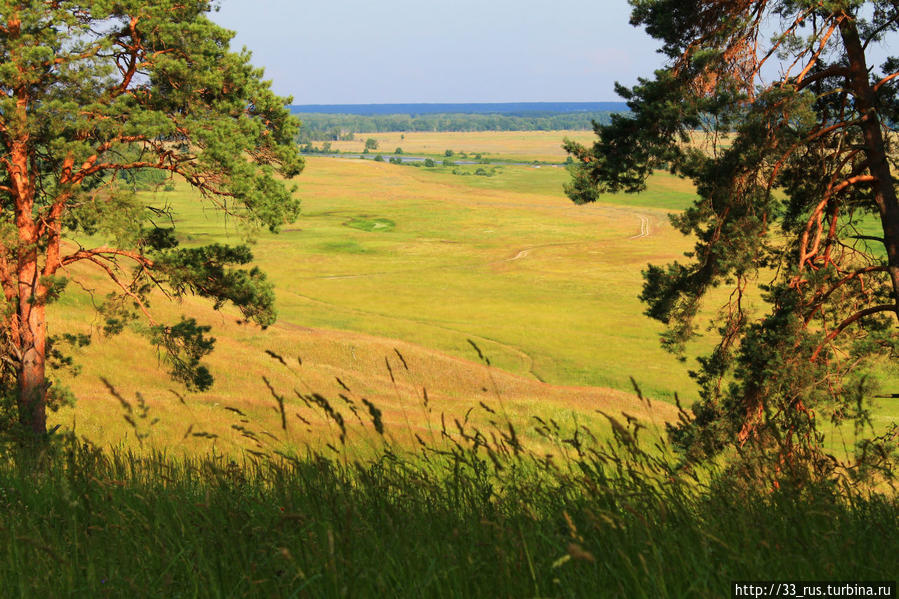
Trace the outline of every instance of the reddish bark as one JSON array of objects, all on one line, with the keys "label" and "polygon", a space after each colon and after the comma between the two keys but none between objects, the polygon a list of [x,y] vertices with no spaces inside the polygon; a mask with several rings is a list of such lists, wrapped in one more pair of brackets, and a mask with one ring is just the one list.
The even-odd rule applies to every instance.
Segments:
[{"label": "reddish bark", "polygon": [[[40,285],[29,286],[25,281],[20,286],[20,297],[18,314],[19,344],[20,357],[18,371],[18,402],[19,420],[24,426],[36,435],[43,435],[46,431],[46,405],[48,385],[46,379],[46,340],[47,336],[45,310]],[[28,267],[23,274],[36,275],[36,263]]]},{"label": "reddish bark", "polygon": [[882,132],[882,125],[876,111],[875,98],[875,91],[869,78],[864,49],[860,40],[855,21],[848,18],[842,20],[840,24],[841,35],[847,52],[850,74],[847,81],[854,95],[859,110],[865,117],[861,124],[865,141],[865,152],[869,169],[874,179],[872,186],[874,201],[879,210],[884,233],[883,238],[888,258],[888,269],[893,289],[893,302],[895,315],[899,318],[899,202],[895,189]]}]

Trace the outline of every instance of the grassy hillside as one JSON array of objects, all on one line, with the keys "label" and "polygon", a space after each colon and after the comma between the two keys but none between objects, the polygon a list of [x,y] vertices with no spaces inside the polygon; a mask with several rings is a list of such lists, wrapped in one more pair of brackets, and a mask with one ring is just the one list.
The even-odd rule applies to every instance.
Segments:
[{"label": "grassy hillside", "polygon": [[[238,322],[235,314],[189,298],[177,306],[158,296],[154,304],[163,321],[184,313],[211,324],[219,346],[209,362],[218,381],[211,392],[186,396],[165,379],[156,352],[132,331],[111,339],[97,338],[82,359],[83,373],[67,380],[80,402],[54,415],[52,422],[93,442],[58,434],[36,452],[0,441],[0,573],[4,596],[135,597],[717,597],[730,595],[737,580],[884,581],[897,571],[898,508],[889,476],[874,478],[886,496],[859,486],[853,473],[823,482],[788,476],[782,462],[748,458],[737,467],[683,464],[662,439],[663,424],[678,417],[671,394],[695,395],[683,365],[657,348],[658,327],[643,316],[638,299],[643,264],[673,260],[690,245],[667,225],[666,213],[686,206],[692,192],[683,182],[659,174],[641,196],[605,198],[601,205],[574,207],[561,193],[564,169],[504,166],[476,176],[474,167],[419,168],[356,160],[312,158],[300,182],[304,215],[279,235],[259,235],[254,253],[277,285],[280,321],[265,331]],[[241,240],[239,229],[182,186],[166,194],[185,245]],[[77,270],[85,286],[72,285],[51,310],[56,332],[98,332],[89,306],[109,288],[95,272]],[[631,374],[658,401],[645,401],[632,393]],[[896,415],[883,407],[876,415],[884,423]],[[709,312],[724,299],[712,297]]]},{"label": "grassy hillside", "polygon": [[[134,334],[96,341],[82,361],[84,373],[67,381],[79,399],[78,407],[60,412],[54,420],[105,444],[136,432],[116,415],[123,409],[99,379],[106,376],[132,403],[141,390],[151,408],[145,426],[158,417],[149,441],[161,444],[183,439],[184,446],[209,446],[210,439],[195,432],[216,434],[221,447],[247,442],[232,406],[267,430],[280,429],[280,414],[261,377],[267,376],[280,393],[286,393],[292,443],[299,445],[327,430],[327,423],[312,418],[303,402],[290,391],[318,392],[333,399],[350,388],[357,404],[363,396],[381,405],[388,420],[424,432],[442,410],[457,417],[472,408],[486,419],[479,402],[503,403],[523,428],[536,416],[597,423],[596,408],[646,413],[632,395],[631,375],[650,396],[670,403],[676,391],[689,402],[696,392],[684,365],[658,348],[659,325],[642,315],[640,270],[647,264],[676,260],[691,244],[667,224],[667,211],[686,207],[693,193],[686,183],[661,173],[651,180],[648,191],[638,196],[610,196],[599,205],[575,206],[561,192],[568,173],[563,168],[506,166],[491,168],[492,176],[474,175],[476,167],[427,169],[357,160],[311,157],[298,183],[304,213],[278,235],[261,234],[253,248],[258,262],[277,286],[279,323],[265,331],[238,323],[233,312],[214,313],[207,304],[192,299],[175,306],[159,297],[154,306],[170,318],[183,311],[211,324],[219,346],[209,362],[218,382],[210,392],[177,401],[154,351]],[[240,242],[239,229],[181,185],[164,195],[174,208],[181,243]],[[496,145],[549,155],[560,140],[556,134],[507,133],[483,139],[480,134],[434,134],[437,145],[475,153]],[[97,323],[88,320],[90,297],[73,285],[53,309],[61,330],[97,333]],[[287,370],[264,352],[274,350],[291,363]],[[468,340],[474,341],[494,366],[487,369]],[[671,405],[656,408],[660,420],[673,416]],[[724,296],[709,301],[710,311],[724,303]],[[427,389],[430,412],[423,408],[423,389]]]}]

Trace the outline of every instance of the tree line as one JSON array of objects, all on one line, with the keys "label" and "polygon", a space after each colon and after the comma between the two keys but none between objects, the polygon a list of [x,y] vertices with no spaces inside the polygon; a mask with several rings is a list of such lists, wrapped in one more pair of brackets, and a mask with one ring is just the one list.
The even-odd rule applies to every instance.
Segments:
[{"label": "tree line", "polygon": [[541,112],[514,114],[458,114],[450,113],[371,115],[296,113],[302,122],[298,142],[352,140],[355,134],[390,132],[447,132],[587,130],[593,129],[593,123],[609,124],[613,113],[609,111],[563,113]]}]

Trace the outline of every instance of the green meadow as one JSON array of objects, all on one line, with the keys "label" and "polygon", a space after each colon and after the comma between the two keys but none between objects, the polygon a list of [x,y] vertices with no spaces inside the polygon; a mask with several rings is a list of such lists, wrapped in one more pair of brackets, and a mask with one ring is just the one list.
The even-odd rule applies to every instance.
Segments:
[{"label": "green meadow", "polygon": [[[170,321],[182,312],[212,325],[218,345],[209,363],[218,382],[210,392],[176,400],[177,387],[167,381],[156,353],[135,334],[103,339],[89,305],[106,289],[98,276],[93,296],[73,285],[54,309],[64,331],[94,334],[94,342],[81,362],[82,374],[64,380],[80,401],[56,414],[56,422],[102,442],[114,442],[131,428],[104,416],[122,408],[100,380],[102,376],[131,398],[139,391],[157,418],[150,439],[181,438],[188,422],[238,441],[222,406],[238,407],[274,426],[271,399],[262,379],[264,375],[288,388],[297,380],[325,395],[341,393],[337,378],[365,395],[395,408],[397,421],[425,427],[419,416],[402,415],[406,402],[427,392],[451,414],[461,414],[484,397],[508,400],[525,426],[532,415],[595,420],[597,408],[642,410],[633,397],[632,376],[650,397],[660,400],[659,418],[670,418],[674,392],[689,400],[696,392],[681,363],[657,347],[658,326],[642,315],[640,270],[648,263],[673,260],[690,245],[667,224],[667,211],[684,207],[692,195],[688,185],[659,174],[643,196],[611,197],[601,205],[575,206],[561,192],[567,170],[550,166],[493,166],[489,176],[475,175],[476,166],[424,168],[359,160],[309,157],[306,170],[296,181],[303,204],[301,217],[277,234],[256,233],[253,244],[255,259],[276,285],[279,322],[267,330],[240,324],[235,314],[189,298],[179,305],[158,297],[153,308]],[[246,238],[238,222],[221,215],[181,183],[172,191],[154,192],[171,207],[182,244],[239,243]],[[390,359],[399,364],[395,349],[410,363],[409,378],[398,391],[386,370]],[[274,372],[266,349],[296,361],[294,371]],[[547,154],[559,145],[564,134],[542,134]],[[506,133],[504,143],[513,146],[516,133]]]},{"label": "green meadow", "polygon": [[[98,335],[99,322],[90,318],[90,295],[73,286],[55,307],[63,331],[93,333],[95,340],[82,361],[82,374],[65,380],[80,401],[55,415],[55,422],[105,444],[136,434],[130,425],[106,416],[123,408],[101,381],[102,376],[132,399],[140,391],[156,420],[147,442],[205,445],[210,437],[193,438],[197,430],[217,435],[221,445],[242,446],[243,439],[226,407],[238,408],[272,429],[279,425],[263,376],[287,391],[298,384],[332,398],[346,388],[386,407],[388,420],[424,431],[435,413],[460,415],[484,400],[507,402],[518,424],[527,429],[535,416],[601,424],[596,409],[644,413],[633,392],[632,376],[647,396],[658,402],[653,410],[658,419],[672,418],[675,393],[688,405],[697,394],[685,364],[659,348],[660,325],[644,316],[639,297],[644,266],[678,259],[692,244],[669,225],[667,215],[688,205],[694,195],[690,184],[661,172],[653,177],[643,194],[606,196],[596,205],[576,206],[562,193],[568,171],[555,165],[490,166],[489,176],[475,174],[478,165],[428,168],[344,158],[308,157],[306,170],[296,181],[303,204],[301,217],[277,234],[256,233],[252,252],[276,286],[279,321],[267,330],[240,324],[234,312],[216,312],[198,299],[175,304],[159,297],[153,307],[170,320],[182,312],[212,325],[218,345],[209,362],[217,382],[210,392],[176,398],[182,392],[166,379],[157,355],[143,340],[130,333],[109,340]],[[180,183],[174,191],[155,191],[170,205],[182,244],[237,243],[245,239],[243,229]],[[295,420],[290,442],[300,445],[316,438],[326,426]],[[543,155],[554,153],[564,133],[542,133]],[[452,134],[452,145],[473,154],[482,149],[476,134],[467,148],[458,134]],[[707,302],[707,319],[726,303],[725,290]],[[714,333],[689,347],[694,354],[710,347]],[[306,408],[295,396],[286,404],[299,417]],[[290,360],[290,370],[273,361],[266,349]],[[423,393],[429,394],[431,416],[419,409]],[[514,147],[517,132],[503,134],[505,147]],[[389,369],[393,364],[405,375],[398,383]],[[893,418],[895,410],[881,408],[877,417]],[[532,149],[536,133],[525,134]],[[96,297],[104,288],[98,277]]]},{"label": "green meadow", "polygon": [[[505,167],[493,177],[451,175],[449,167],[434,171],[403,166],[312,158],[300,186],[305,211],[296,224],[277,236],[262,238],[255,251],[260,264],[270,273],[280,292],[279,315],[286,322],[319,328],[351,330],[408,341],[466,358],[474,357],[466,339],[476,340],[498,368],[553,384],[629,388],[628,376],[640,377],[656,394],[691,393],[678,363],[655,348],[658,329],[642,317],[638,298],[641,268],[649,261],[674,257],[670,247],[687,248],[668,227],[663,210],[612,205],[581,207],[572,205],[560,192],[566,176],[564,169]],[[649,219],[652,232],[647,238],[631,239],[640,234],[641,217]]]}]

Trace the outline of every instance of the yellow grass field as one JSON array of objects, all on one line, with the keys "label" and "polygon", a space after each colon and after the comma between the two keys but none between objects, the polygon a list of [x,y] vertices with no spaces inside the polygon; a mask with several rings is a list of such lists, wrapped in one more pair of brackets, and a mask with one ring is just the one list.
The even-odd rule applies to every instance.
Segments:
[{"label": "yellow grass field", "polygon": [[[351,423],[368,420],[362,397],[381,407],[389,430],[401,442],[440,430],[440,415],[483,423],[497,418],[480,404],[508,416],[526,438],[537,417],[572,428],[578,422],[601,432],[608,424],[598,410],[663,422],[676,416],[672,397],[676,391],[688,404],[697,394],[684,365],[658,347],[659,324],[645,317],[639,299],[644,265],[675,260],[692,245],[668,225],[667,212],[685,207],[694,194],[687,183],[660,173],[639,196],[612,196],[595,205],[575,206],[561,192],[568,172],[558,167],[498,166],[490,177],[473,175],[473,169],[421,168],[354,159],[311,157],[298,182],[303,214],[279,234],[259,234],[252,251],[276,286],[279,321],[267,330],[239,324],[233,310],[214,311],[204,301],[189,299],[175,305],[160,297],[153,303],[161,320],[174,321],[181,312],[211,325],[218,343],[209,363],[217,382],[210,392],[186,395],[168,379],[154,349],[133,332],[104,340],[86,294],[73,284],[52,309],[54,332],[91,332],[95,340],[80,360],[84,372],[64,380],[78,398],[78,404],[54,414],[52,421],[101,443],[133,442],[136,430],[123,420],[123,407],[100,380],[105,376],[132,405],[139,391],[151,409],[136,429],[152,431],[145,443],[160,447],[232,449],[256,445],[238,427],[263,429],[294,447],[336,440],[334,425],[295,394],[321,393]],[[182,184],[165,196],[175,209],[180,240],[186,245],[241,242],[239,230]],[[430,143],[471,153],[502,147],[507,156],[520,142],[532,156],[551,156],[559,139],[550,134],[508,133],[501,135],[432,134]],[[657,402],[651,411],[633,395],[630,376]],[[263,376],[284,399],[287,430],[282,430],[281,414]],[[105,286],[92,274],[88,281],[100,299]],[[723,294],[708,301],[710,313],[725,303]],[[488,369],[468,340],[472,340],[492,363]],[[695,351],[712,343],[712,334],[693,345]],[[284,357],[287,367],[265,353],[268,349]],[[276,443],[271,437],[256,435],[260,443]]]},{"label": "yellow grass field", "polygon": [[585,144],[593,143],[594,134],[590,131],[544,131],[506,132],[487,131],[483,132],[422,132],[357,134],[353,141],[332,142],[332,149],[344,152],[363,152],[366,138],[374,138],[378,143],[378,149],[371,153],[393,153],[398,146],[406,153],[443,156],[447,149],[457,154],[463,152],[473,155],[479,152],[485,158],[499,158],[525,161],[563,162],[567,156],[561,146],[562,140],[566,137]]}]

